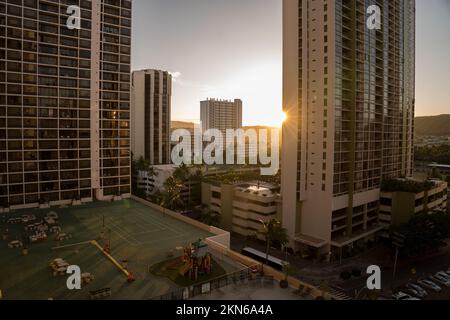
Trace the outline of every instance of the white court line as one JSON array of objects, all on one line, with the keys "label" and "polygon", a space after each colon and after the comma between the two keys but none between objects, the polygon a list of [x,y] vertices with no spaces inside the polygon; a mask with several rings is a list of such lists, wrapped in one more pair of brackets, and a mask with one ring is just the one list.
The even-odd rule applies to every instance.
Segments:
[{"label": "white court line", "polygon": [[[169,224],[163,222],[163,218],[161,219],[157,219],[159,218],[152,217],[152,223],[158,224],[164,228],[166,231],[167,229],[175,233],[179,233],[183,231],[176,228],[169,226]],[[148,216],[147,216],[139,210],[135,210],[137,211],[137,214],[141,215],[143,218],[148,219]],[[170,217],[169,217],[169,218],[173,219]]]},{"label": "white court line", "polygon": [[148,234],[158,232],[163,231],[165,230],[157,229],[152,229],[154,230],[149,230],[137,233],[134,233],[136,236]]},{"label": "white court line", "polygon": [[120,231],[124,236],[130,239],[135,242],[139,243],[141,241],[139,241],[134,237],[132,236],[130,232],[127,231],[119,225],[114,222],[110,223],[113,227]]},{"label": "white court line", "polygon": [[174,240],[178,238],[182,238],[187,237],[188,234],[186,232],[185,234],[175,235],[177,236],[172,236],[161,239],[153,240],[142,242],[142,244],[151,244],[157,242],[161,242]]},{"label": "white court line", "polygon": [[[131,242],[127,239],[118,231],[117,232],[117,228],[118,230],[122,231],[121,229],[116,227],[115,225],[111,224],[115,229],[113,229],[108,223],[107,227],[111,230],[118,235],[120,235],[118,236],[127,242],[127,243],[131,245],[135,245],[135,244]],[[127,236],[126,234],[125,236]]]}]

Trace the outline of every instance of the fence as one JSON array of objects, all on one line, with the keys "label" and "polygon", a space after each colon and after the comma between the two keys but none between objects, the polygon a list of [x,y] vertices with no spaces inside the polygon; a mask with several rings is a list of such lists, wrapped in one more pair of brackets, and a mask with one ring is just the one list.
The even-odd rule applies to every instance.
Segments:
[{"label": "fence", "polygon": [[230,285],[245,284],[253,280],[259,280],[273,283],[273,277],[261,277],[261,265],[256,265],[252,267],[247,267],[241,270],[227,274],[223,276],[201,283],[188,287],[179,289],[163,295],[152,298],[151,300],[188,300],[200,295],[207,294],[219,289],[224,288]]},{"label": "fence", "polygon": [[[245,266],[248,270],[256,265],[260,265],[265,276],[270,277],[278,281],[285,279],[285,275],[281,272],[277,271],[270,267],[265,265],[261,266],[258,262],[252,259],[230,249],[230,233],[221,229],[209,226],[167,209],[163,208],[148,201],[132,196],[132,199],[166,214],[174,218],[214,234],[214,235],[204,240],[212,250],[237,262]],[[326,299],[332,299],[341,300],[341,298],[334,293],[328,292],[292,277],[288,277],[289,287],[296,288],[304,287],[308,289],[313,297],[323,297]],[[185,291],[186,288],[181,290],[182,294],[189,296]]]}]

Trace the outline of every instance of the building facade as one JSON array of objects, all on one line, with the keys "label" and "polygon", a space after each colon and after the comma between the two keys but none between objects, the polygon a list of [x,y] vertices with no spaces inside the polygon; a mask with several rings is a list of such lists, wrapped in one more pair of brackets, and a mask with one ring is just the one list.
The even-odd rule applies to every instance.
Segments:
[{"label": "building facade", "polygon": [[233,101],[213,99],[209,99],[201,102],[201,114],[202,130],[206,131],[210,129],[217,129],[221,131],[224,135],[227,129],[242,129],[242,100],[236,99]]},{"label": "building facade", "polygon": [[275,190],[277,186],[266,183],[249,181],[235,184],[215,183],[202,183],[202,203],[220,216],[221,227],[227,230],[244,236],[257,237],[261,240],[264,240],[264,236],[260,233],[263,229],[262,221],[267,222],[273,219],[278,219],[280,210],[280,195]]},{"label": "building facade", "polygon": [[388,228],[398,226],[407,223],[413,216],[426,213],[439,212],[447,212],[447,198],[448,186],[447,182],[436,180],[430,180],[426,182],[421,182],[413,180],[397,179],[390,187],[387,191],[382,188],[380,203],[380,222]]},{"label": "building facade", "polygon": [[[106,200],[117,197],[128,197],[130,193],[130,110],[131,0],[51,0],[47,1],[29,0],[2,0],[0,4],[0,206],[17,208],[44,205],[69,204],[74,201]],[[68,5],[77,5],[81,11],[81,29],[69,29],[66,23],[69,17],[67,11]]]},{"label": "building facade", "polygon": [[140,71],[134,71],[132,75],[132,101],[131,105],[132,115],[131,119],[132,129],[132,151],[135,159],[142,157],[147,160],[153,165],[170,164],[171,143],[170,138],[171,104],[172,86],[172,77],[167,71],[153,70],[142,70]]},{"label": "building facade", "polygon": [[[335,249],[341,250],[373,237],[382,229],[379,218],[380,185],[383,180],[413,174],[413,128],[415,96],[415,2],[398,0],[386,1],[342,0],[338,1],[283,0],[283,106],[288,118],[283,127],[282,176],[283,222],[289,233],[292,245],[299,249],[308,249],[325,256]],[[367,13],[370,5],[378,5],[381,10],[381,29],[370,29],[367,22],[373,13]]]}]

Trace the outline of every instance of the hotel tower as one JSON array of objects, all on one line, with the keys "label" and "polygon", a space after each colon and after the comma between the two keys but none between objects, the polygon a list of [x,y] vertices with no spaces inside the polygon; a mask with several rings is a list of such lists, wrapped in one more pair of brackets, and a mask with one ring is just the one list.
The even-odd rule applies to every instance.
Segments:
[{"label": "hotel tower", "polygon": [[171,139],[170,141],[171,114],[172,76],[166,71],[147,69],[132,72],[131,103],[131,121],[132,151],[134,159],[136,160],[142,157],[152,165],[162,165],[171,163]]},{"label": "hotel tower", "polygon": [[[338,253],[375,238],[382,229],[379,219],[380,187],[383,179],[406,177],[412,175],[415,90],[415,1],[409,0],[283,0],[283,106],[288,118],[283,127],[282,178],[283,224],[288,230],[292,245],[297,249],[321,256],[326,256],[333,252]],[[378,19],[380,28],[373,28],[372,22],[374,17]],[[381,14],[376,16],[375,4]]]},{"label": "hotel tower", "polygon": [[[53,205],[61,205],[100,200],[118,199],[130,196],[130,80],[131,0],[1,0],[0,5],[0,210]],[[70,29],[67,24],[70,14],[67,10],[72,4],[81,9],[81,29]]]}]

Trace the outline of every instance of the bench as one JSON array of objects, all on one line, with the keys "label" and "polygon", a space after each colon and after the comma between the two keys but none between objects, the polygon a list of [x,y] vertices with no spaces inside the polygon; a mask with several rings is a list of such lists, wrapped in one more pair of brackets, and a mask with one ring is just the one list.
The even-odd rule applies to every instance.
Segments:
[{"label": "bench", "polygon": [[92,291],[90,293],[90,299],[92,300],[104,298],[111,296],[111,289],[109,288],[105,288],[100,290]]}]

